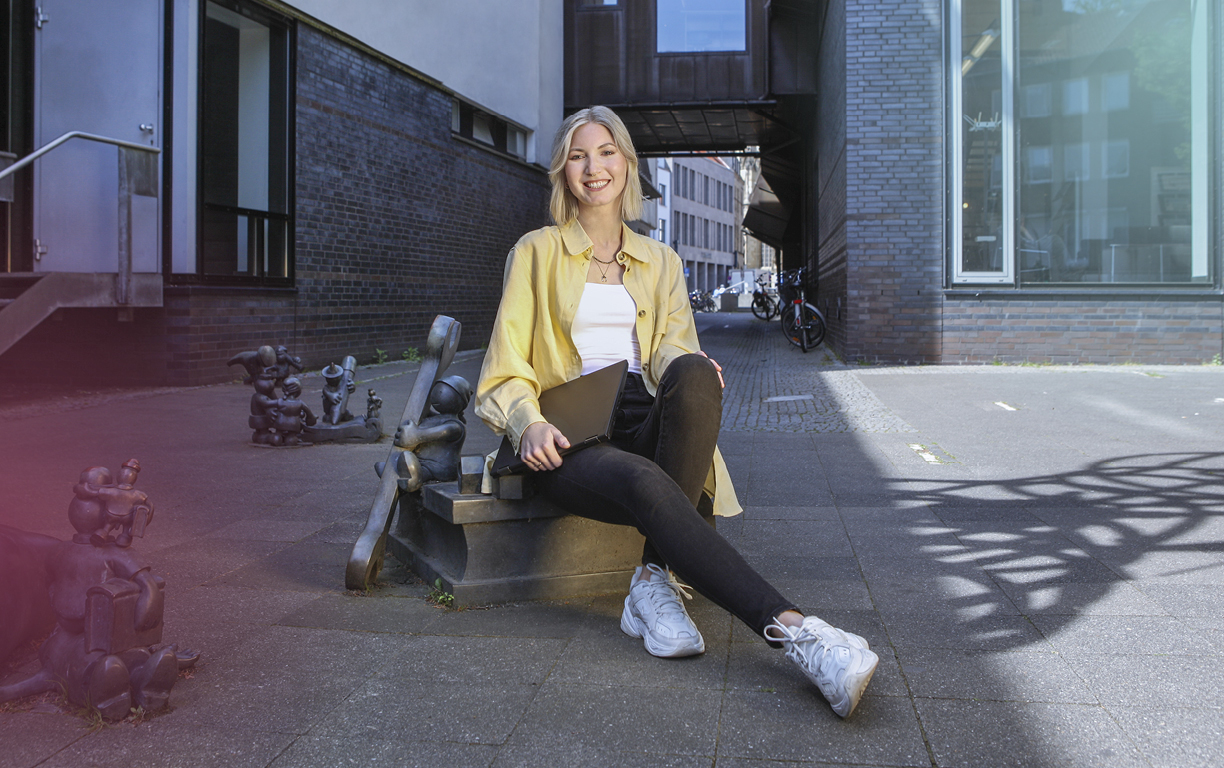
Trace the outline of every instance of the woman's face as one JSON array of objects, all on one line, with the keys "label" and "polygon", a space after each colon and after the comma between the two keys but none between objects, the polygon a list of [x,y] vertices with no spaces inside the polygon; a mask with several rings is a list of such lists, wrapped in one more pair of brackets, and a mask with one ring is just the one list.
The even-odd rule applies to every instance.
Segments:
[{"label": "woman's face", "polygon": [[598,123],[585,123],[573,133],[565,167],[565,177],[568,188],[578,201],[580,208],[613,205],[619,206],[621,196],[625,189],[628,170],[628,161],[616,145],[609,130]]}]

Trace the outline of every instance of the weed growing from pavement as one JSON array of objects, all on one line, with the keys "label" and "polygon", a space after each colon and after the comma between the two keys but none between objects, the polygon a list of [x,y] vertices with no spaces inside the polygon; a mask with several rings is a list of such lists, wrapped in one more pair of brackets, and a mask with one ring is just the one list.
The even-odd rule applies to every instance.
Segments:
[{"label": "weed growing from pavement", "polygon": [[1217,366],[1224,365],[1224,358],[1220,353],[1216,353],[1213,357],[1208,363],[1208,364]]},{"label": "weed growing from pavement", "polygon": [[419,351],[416,347],[411,347],[402,352],[401,356],[404,361],[409,362],[419,362],[421,358]]},{"label": "weed growing from pavement", "polygon": [[443,590],[441,578],[437,578],[434,583],[426,599],[435,604],[447,609],[454,608],[454,595]]},{"label": "weed growing from pavement", "polygon": [[377,348],[373,351],[375,352],[374,360],[374,364],[380,364],[385,363],[388,357],[387,352],[382,349]]}]

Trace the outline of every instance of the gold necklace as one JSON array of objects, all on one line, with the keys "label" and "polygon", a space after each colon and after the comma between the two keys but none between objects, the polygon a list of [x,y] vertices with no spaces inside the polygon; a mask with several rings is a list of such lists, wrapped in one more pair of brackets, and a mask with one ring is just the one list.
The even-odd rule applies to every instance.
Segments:
[{"label": "gold necklace", "polygon": [[592,252],[592,259],[597,262],[597,264],[609,265],[606,267],[597,267],[601,274],[601,283],[607,283],[607,277],[610,266],[616,262],[615,258],[606,262],[595,257]]}]

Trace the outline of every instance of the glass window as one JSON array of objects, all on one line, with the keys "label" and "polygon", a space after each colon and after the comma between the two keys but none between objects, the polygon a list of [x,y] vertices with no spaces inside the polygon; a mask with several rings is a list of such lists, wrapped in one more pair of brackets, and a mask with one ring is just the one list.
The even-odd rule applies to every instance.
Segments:
[{"label": "glass window", "polygon": [[1088,180],[1090,172],[1088,144],[1080,142],[1065,145],[1063,152],[1063,178],[1068,181],[1077,181]]},{"label": "glass window", "polygon": [[1038,83],[1026,86],[1021,91],[1021,117],[1048,117],[1051,113],[1051,83]]},{"label": "glass window", "polygon": [[953,281],[1019,284],[1209,283],[1212,277],[1208,248],[1210,219],[1208,170],[1212,165],[1208,127],[1209,33],[1206,3],[1189,0],[1132,0],[1104,2],[1082,0],[953,0],[951,51],[961,65],[952,75],[950,128],[959,161],[953,169]]},{"label": "glass window", "polygon": [[292,277],[292,210],[289,147],[291,124],[291,101],[289,83],[289,25],[245,4],[205,2],[201,51],[199,149],[200,160],[199,273],[206,276],[277,281]]},{"label": "glass window", "polygon": [[1128,109],[1130,105],[1130,76],[1128,71],[1109,73],[1102,76],[1102,111],[1108,112]]},{"label": "glass window", "polygon": [[1063,83],[1063,115],[1080,115],[1088,112],[1088,78],[1074,78]]},{"label": "glass window", "polygon": [[704,0],[697,2],[690,0],[657,0],[657,51],[661,53],[672,52],[688,53],[705,52],[737,52],[746,50],[746,33],[747,3],[743,0]]},{"label": "glass window", "polygon": [[1126,178],[1130,173],[1130,145],[1127,139],[1106,141],[1103,146],[1102,176],[1107,179]]}]

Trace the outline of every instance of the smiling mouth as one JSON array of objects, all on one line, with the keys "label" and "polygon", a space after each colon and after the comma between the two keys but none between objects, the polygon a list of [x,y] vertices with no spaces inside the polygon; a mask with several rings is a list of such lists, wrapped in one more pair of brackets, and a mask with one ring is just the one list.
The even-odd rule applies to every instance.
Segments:
[{"label": "smiling mouth", "polygon": [[611,182],[607,179],[584,182],[585,187],[590,190],[595,191],[602,189]]}]

